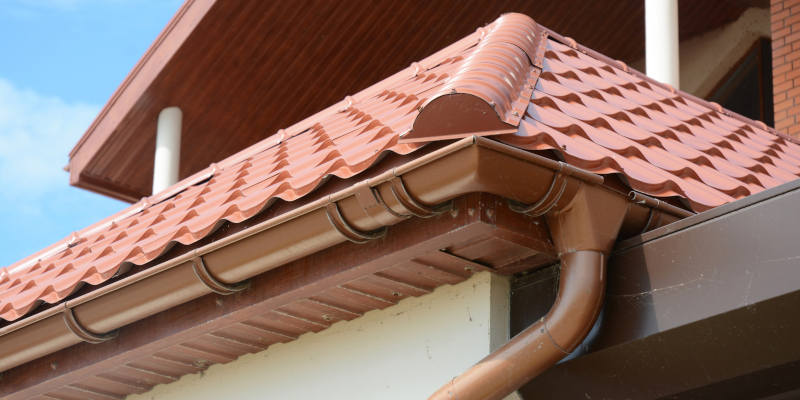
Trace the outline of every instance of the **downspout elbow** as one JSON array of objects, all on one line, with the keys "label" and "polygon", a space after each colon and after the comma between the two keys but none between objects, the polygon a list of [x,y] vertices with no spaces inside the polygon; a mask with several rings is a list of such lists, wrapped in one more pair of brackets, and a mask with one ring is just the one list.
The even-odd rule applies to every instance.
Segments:
[{"label": "downspout elbow", "polygon": [[589,180],[563,174],[559,170],[554,176],[550,191],[541,201],[531,206],[513,206],[518,212],[544,214],[561,262],[559,288],[556,300],[548,314],[513,338],[494,352],[446,384],[431,396],[428,400],[500,400],[512,393],[568,355],[582,343],[594,325],[602,307],[606,284],[607,257],[612,248],[624,219],[631,207],[630,198],[608,190]]},{"label": "downspout elbow", "polygon": [[602,306],[605,289],[606,256],[598,251],[584,250],[562,255],[558,297],[549,313],[472,367],[435,392],[428,400],[475,400],[502,399],[568,355],[585,339],[595,322]]}]

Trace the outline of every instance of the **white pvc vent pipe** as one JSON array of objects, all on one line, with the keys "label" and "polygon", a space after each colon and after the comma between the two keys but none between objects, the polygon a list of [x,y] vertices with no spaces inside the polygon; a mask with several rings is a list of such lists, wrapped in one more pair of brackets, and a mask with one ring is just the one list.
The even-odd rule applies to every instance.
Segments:
[{"label": "white pvc vent pipe", "polygon": [[679,87],[679,51],[678,0],[645,0],[646,71],[648,76],[658,81],[669,84],[677,90]]},{"label": "white pvc vent pipe", "polygon": [[179,172],[180,150],[182,122],[182,111],[177,107],[169,107],[161,111],[158,118],[153,183],[152,193],[156,194],[178,182]]}]

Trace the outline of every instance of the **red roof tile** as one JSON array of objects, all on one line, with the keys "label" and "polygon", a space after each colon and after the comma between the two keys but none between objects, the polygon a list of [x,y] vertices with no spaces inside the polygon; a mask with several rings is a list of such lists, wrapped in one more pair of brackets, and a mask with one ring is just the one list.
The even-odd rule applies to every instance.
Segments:
[{"label": "red roof tile", "polygon": [[[714,106],[646,79],[601,56],[591,56],[545,34],[529,17],[510,14],[430,57],[360,93],[182,181],[165,192],[144,200],[16,264],[0,269],[0,318],[11,321],[24,316],[42,302],[59,303],[85,283],[96,285],[128,270],[130,265],[151,262],[177,243],[192,244],[217,229],[225,221],[239,223],[267,209],[277,199],[293,201],[312,192],[332,176],[349,178],[369,168],[388,151],[407,155],[422,146],[432,133],[422,129],[427,115],[433,115],[436,108],[467,96],[498,120],[486,129],[464,131],[464,125],[436,138],[505,133],[496,139],[511,145],[530,150],[553,150],[568,163],[598,174],[618,174],[635,190],[659,197],[678,196],[700,212],[794,179],[800,174],[800,146],[764,128],[757,122],[732,117]],[[422,143],[400,143],[400,138],[418,141]]]},{"label": "red roof tile", "polygon": [[678,196],[687,201],[695,211],[703,211],[784,183],[797,178],[800,173],[800,146],[761,128],[755,121],[741,121],[697,102],[680,92],[675,93],[554,40],[548,40],[543,70],[531,98],[531,103],[517,133],[500,138],[506,143],[528,149],[554,149],[572,165],[600,174],[621,173],[633,189],[658,197]]}]

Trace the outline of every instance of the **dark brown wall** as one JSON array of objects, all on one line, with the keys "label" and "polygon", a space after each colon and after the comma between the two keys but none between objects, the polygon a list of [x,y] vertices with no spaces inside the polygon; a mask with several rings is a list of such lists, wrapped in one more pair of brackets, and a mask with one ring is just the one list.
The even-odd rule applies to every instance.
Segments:
[{"label": "dark brown wall", "polygon": [[[800,180],[784,185],[675,223],[619,244],[610,259],[605,305],[598,324],[581,347],[578,355],[558,364],[533,380],[520,391],[525,399],[629,398],[642,399],[753,399],[800,390],[800,319],[800,249],[797,245],[800,216],[795,210],[800,200]],[[518,330],[543,312],[533,302],[549,303],[553,288],[543,270],[519,281],[512,298],[512,326]]]}]

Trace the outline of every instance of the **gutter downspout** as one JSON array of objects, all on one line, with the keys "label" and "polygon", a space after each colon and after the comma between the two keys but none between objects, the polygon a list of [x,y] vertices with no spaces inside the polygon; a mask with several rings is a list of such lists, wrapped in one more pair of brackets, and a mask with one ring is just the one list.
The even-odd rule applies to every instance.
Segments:
[{"label": "gutter downspout", "polygon": [[[552,308],[546,315],[469,369],[446,384],[431,396],[428,400],[500,400],[506,397],[574,351],[586,337],[594,325],[602,307],[606,284],[606,272],[607,260],[624,219],[634,204],[596,185],[584,182],[573,197],[560,201],[556,199],[552,208],[544,211],[546,220],[558,252],[561,263],[558,295]],[[531,213],[531,208],[511,207],[517,211]]]}]

